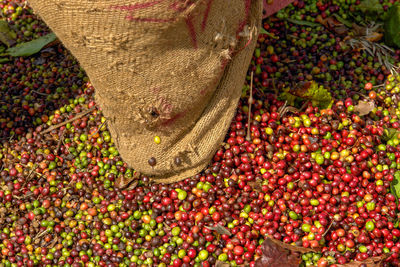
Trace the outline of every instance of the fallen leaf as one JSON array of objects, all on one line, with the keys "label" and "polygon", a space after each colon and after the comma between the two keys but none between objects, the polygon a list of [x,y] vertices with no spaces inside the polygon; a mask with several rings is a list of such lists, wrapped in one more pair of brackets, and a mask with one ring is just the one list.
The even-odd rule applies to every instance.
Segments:
[{"label": "fallen leaf", "polygon": [[57,53],[53,47],[49,47],[47,48],[43,48],[40,52],[41,56],[46,58],[52,56],[56,55]]},{"label": "fallen leaf", "polygon": [[328,21],[321,16],[322,15],[317,15],[316,20],[315,18],[315,22],[317,22],[321,24],[326,27],[328,26],[327,22]]},{"label": "fallen leaf", "polygon": [[354,112],[358,112],[360,116],[363,116],[369,114],[375,107],[375,106],[374,102],[370,101],[359,101],[359,102],[354,108]]},{"label": "fallen leaf", "polygon": [[124,188],[128,185],[131,180],[127,179],[122,175],[123,176],[119,176],[116,180],[114,184],[116,188],[120,188],[118,189]]},{"label": "fallen leaf", "polygon": [[323,25],[328,29],[335,32],[336,34],[341,35],[347,35],[349,31],[349,28],[351,28],[352,24],[346,21],[346,23],[344,23],[340,21],[336,17],[328,17],[324,19],[321,15],[318,15],[315,20],[317,22]]},{"label": "fallen leaf", "polygon": [[232,266],[228,263],[221,261],[217,260],[215,264],[216,267],[229,267]]},{"label": "fallen leaf", "polygon": [[276,244],[274,245],[280,246],[284,248],[293,252],[298,252],[302,254],[310,252],[316,252],[318,251],[313,249],[297,246],[291,245],[278,240],[271,238],[267,238],[269,239],[274,243]]},{"label": "fallen leaf", "polygon": [[171,227],[164,222],[165,223],[163,223],[166,230],[169,231],[171,230]]},{"label": "fallen leaf", "polygon": [[312,144],[317,143],[319,139],[317,138],[316,138],[309,136],[308,138],[311,143]]},{"label": "fallen leaf", "polygon": [[342,25],[334,27],[334,29],[333,29],[336,34],[339,35],[343,36],[348,34],[349,31],[349,27],[348,29],[345,25]]},{"label": "fallen leaf", "polygon": [[254,180],[256,181],[252,181],[248,182],[248,185],[256,191],[258,192],[262,192],[262,182],[259,180]]},{"label": "fallen leaf", "polygon": [[278,39],[280,38],[271,33],[267,31],[262,27],[261,26],[260,33],[261,34],[265,34],[270,37],[274,39]]},{"label": "fallen leaf", "polygon": [[45,63],[47,61],[42,57],[40,57],[38,58],[34,61],[35,66],[36,65],[41,65]]},{"label": "fallen leaf", "polygon": [[349,21],[345,19],[344,19],[339,15],[335,13],[336,14],[333,14],[337,20],[346,26],[350,28],[352,27],[352,23]]},{"label": "fallen leaf", "polygon": [[273,267],[298,267],[302,260],[300,256],[304,253],[313,252],[317,252],[314,250],[302,247],[293,246],[271,238],[267,237],[264,241],[262,245],[262,255],[256,260],[255,265],[257,267],[266,267],[264,266]]},{"label": "fallen leaf", "polygon": [[24,43],[18,45],[7,50],[10,56],[16,57],[25,56],[29,56],[34,54],[40,51],[43,47],[52,42],[57,38],[55,34],[54,33],[50,33],[37,39]]},{"label": "fallen leaf", "polygon": [[366,34],[366,28],[358,25],[355,23],[353,23],[352,28],[353,28],[352,32],[353,32],[355,36],[365,36]]},{"label": "fallen leaf", "polygon": [[399,28],[400,20],[400,5],[393,5],[389,10],[387,14],[387,17],[384,24],[385,36],[385,42],[387,45],[400,47],[400,26]]},{"label": "fallen leaf", "polygon": [[317,27],[321,25],[319,23],[311,22],[303,20],[299,20],[287,18],[286,20],[291,23],[303,26]]},{"label": "fallen leaf", "polygon": [[367,37],[366,35],[366,40],[373,42],[377,42],[381,40],[383,36],[383,34],[378,32],[372,32],[374,33],[370,33]]},{"label": "fallen leaf", "polygon": [[385,254],[383,255],[369,258],[362,262],[354,261],[344,264],[343,265],[337,264],[337,267],[378,267],[383,266],[382,263],[388,258],[389,258],[391,254]]},{"label": "fallen leaf", "polygon": [[12,46],[16,44],[15,37],[16,39],[16,34],[10,28],[7,22],[3,20],[0,20],[0,42],[4,43],[7,47],[8,47]]},{"label": "fallen leaf", "polygon": [[398,199],[400,195],[400,171],[398,171],[394,174],[394,178],[393,181],[391,183],[391,193]]},{"label": "fallen leaf", "polygon": [[371,14],[372,13],[382,13],[384,10],[382,5],[379,0],[363,0],[358,6],[362,12]]},{"label": "fallen leaf", "polygon": [[208,229],[216,232],[221,235],[226,235],[230,236],[232,235],[230,231],[223,226],[219,224],[217,224],[217,225],[213,227],[211,226],[206,226],[207,229],[208,227]]}]

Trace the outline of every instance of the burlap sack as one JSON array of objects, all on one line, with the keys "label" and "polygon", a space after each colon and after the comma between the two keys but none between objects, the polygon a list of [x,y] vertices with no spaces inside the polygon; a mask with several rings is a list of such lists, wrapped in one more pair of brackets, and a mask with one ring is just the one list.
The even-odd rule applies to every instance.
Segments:
[{"label": "burlap sack", "polygon": [[[151,177],[158,182],[174,182],[191,176],[205,168],[223,140],[236,108],[250,60],[255,46],[262,15],[262,0],[54,0],[29,0],[30,4],[38,15],[43,19],[78,60],[87,73],[96,91],[96,100],[107,120],[112,137],[123,159],[136,170]],[[156,136],[160,138],[159,144],[153,140]]]}]

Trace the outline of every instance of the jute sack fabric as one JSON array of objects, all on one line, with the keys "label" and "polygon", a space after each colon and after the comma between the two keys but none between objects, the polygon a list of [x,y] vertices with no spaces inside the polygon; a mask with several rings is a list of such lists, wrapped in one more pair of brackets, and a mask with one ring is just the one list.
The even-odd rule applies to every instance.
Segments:
[{"label": "jute sack fabric", "polygon": [[[194,175],[206,167],[223,140],[237,106],[244,80],[255,46],[262,15],[262,0],[256,0],[104,0],[29,0],[30,4],[38,15],[43,19],[78,60],[87,73],[95,89],[95,98],[105,117],[112,137],[123,159],[134,169],[158,182],[175,182]],[[161,141],[155,143],[155,137]]]}]

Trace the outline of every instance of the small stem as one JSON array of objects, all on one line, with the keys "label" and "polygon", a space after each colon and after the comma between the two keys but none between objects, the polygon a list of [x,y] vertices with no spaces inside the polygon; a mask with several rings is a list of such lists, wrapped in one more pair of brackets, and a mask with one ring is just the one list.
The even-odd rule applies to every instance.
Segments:
[{"label": "small stem", "polygon": [[37,234],[32,240],[32,241],[36,240],[36,239],[41,237],[45,234],[51,230],[47,229]]},{"label": "small stem", "polygon": [[61,134],[61,136],[59,136],[59,138],[56,149],[55,150],[55,154],[58,155],[58,152],[61,146],[61,143],[63,143],[64,135],[64,129]]},{"label": "small stem", "polygon": [[41,132],[41,134],[44,134],[52,131],[53,130],[63,126],[80,118],[88,114],[94,110],[96,108],[94,107],[91,108],[78,114],[74,117],[66,121],[59,124],[53,126]]},{"label": "small stem", "polygon": [[48,96],[50,94],[44,93],[42,93],[38,91],[34,90],[31,91],[33,92],[40,95],[44,96]]},{"label": "small stem", "polygon": [[322,236],[325,236],[327,234],[331,227],[333,223],[332,221],[331,223],[327,229],[323,234]]},{"label": "small stem", "polygon": [[273,89],[275,93],[275,94],[277,97],[279,93],[276,87],[275,80],[276,79],[272,78],[272,83]]},{"label": "small stem", "polygon": [[251,118],[251,110],[253,99],[252,95],[253,93],[253,77],[254,73],[252,72],[251,72],[250,89],[250,95],[248,101],[249,105],[248,112],[248,118],[247,133],[246,140],[249,141],[251,140],[250,130]]},{"label": "small stem", "polygon": [[105,120],[98,128],[94,133],[89,136],[89,139],[95,135],[99,132],[106,122],[108,120]]}]

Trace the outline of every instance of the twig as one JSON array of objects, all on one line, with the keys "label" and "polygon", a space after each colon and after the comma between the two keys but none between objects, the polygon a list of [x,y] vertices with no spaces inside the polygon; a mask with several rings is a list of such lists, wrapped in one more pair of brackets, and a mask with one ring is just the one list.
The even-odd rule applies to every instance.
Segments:
[{"label": "twig", "polygon": [[29,193],[22,196],[16,196],[14,195],[13,197],[20,200],[21,199],[26,199],[34,195],[32,194],[34,193],[30,192]]},{"label": "twig", "polygon": [[53,130],[63,126],[78,119],[79,119],[84,116],[88,114],[94,110],[96,108],[94,107],[93,107],[89,109],[76,115],[76,116],[70,119],[59,124],[53,126],[41,132],[40,134],[44,134],[52,131]]},{"label": "twig", "polygon": [[33,174],[35,167],[36,169],[36,163],[32,168],[25,181],[20,190],[31,180],[31,175]]},{"label": "twig", "polygon": [[385,83],[384,83],[377,85],[373,86],[373,88],[375,88],[384,87],[385,85]]},{"label": "twig", "polygon": [[60,148],[62,141],[63,143],[64,135],[64,129],[61,133],[61,137],[60,135],[59,138],[56,149],[55,150],[55,155],[58,155],[58,152]]},{"label": "twig", "polygon": [[322,236],[325,236],[327,234],[331,227],[333,223],[332,221],[331,223],[327,229],[323,234]]},{"label": "twig", "polygon": [[252,95],[253,91],[253,77],[254,73],[252,72],[251,72],[250,89],[250,95],[248,100],[249,104],[248,113],[248,118],[247,133],[246,140],[249,141],[251,140],[250,132],[251,116],[251,110],[253,99]]},{"label": "twig", "polygon": [[89,139],[98,133],[105,124],[107,120],[105,120],[98,128],[94,133],[90,135],[88,139]]},{"label": "twig", "polygon": [[[36,167],[36,163],[33,168],[32,166],[32,169],[31,170],[37,175],[41,177],[45,177],[43,175],[35,171],[34,170],[35,165]],[[31,168],[30,167],[24,164],[20,163],[18,163],[22,166],[27,168]]]},{"label": "twig", "polygon": [[49,229],[47,229],[37,234],[32,240],[32,242],[36,240],[36,239],[41,237],[45,234],[51,230]]},{"label": "twig", "polygon": [[39,92],[35,90],[32,90],[32,92],[36,93],[43,96],[48,96],[49,94]]},{"label": "twig", "polygon": [[276,79],[272,78],[272,83],[273,89],[275,93],[276,96],[278,96],[278,91],[276,87],[275,80]]}]

